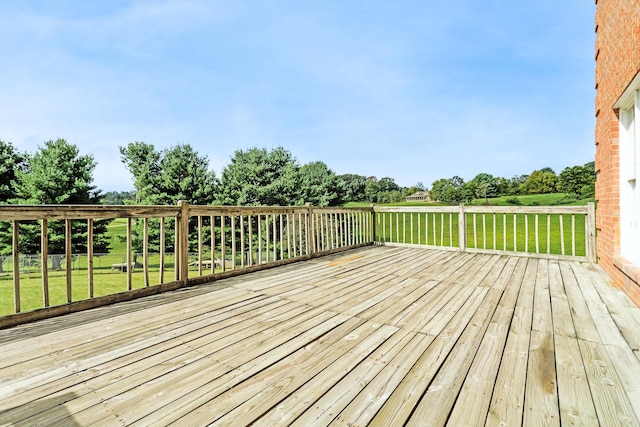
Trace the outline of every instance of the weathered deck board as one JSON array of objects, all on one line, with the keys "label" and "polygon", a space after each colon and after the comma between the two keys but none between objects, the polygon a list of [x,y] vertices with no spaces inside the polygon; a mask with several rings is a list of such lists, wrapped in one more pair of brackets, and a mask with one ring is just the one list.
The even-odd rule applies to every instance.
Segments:
[{"label": "weathered deck board", "polygon": [[115,305],[0,331],[0,425],[228,425],[472,425],[640,425],[640,370],[637,310],[596,267],[572,262],[408,248],[370,247],[228,279],[209,285]]}]

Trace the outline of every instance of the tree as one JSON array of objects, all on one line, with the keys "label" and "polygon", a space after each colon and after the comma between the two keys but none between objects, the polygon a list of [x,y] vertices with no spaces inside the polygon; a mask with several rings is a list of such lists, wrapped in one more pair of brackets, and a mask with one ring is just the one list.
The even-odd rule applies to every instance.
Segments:
[{"label": "tree", "polygon": [[488,205],[488,198],[499,196],[499,189],[500,181],[491,174],[481,173],[465,184],[465,195],[469,198],[485,198]]},{"label": "tree", "polygon": [[523,185],[528,179],[529,175],[516,175],[509,180],[506,188],[506,194],[511,195],[518,195],[523,193]]},{"label": "tree", "polygon": [[[216,199],[216,191],[218,183],[214,172],[209,170],[208,159],[200,154],[187,144],[179,144],[158,152],[153,145],[142,142],[134,142],[120,148],[121,159],[134,178],[134,186],[136,193],[135,203],[151,205],[175,205],[182,199],[192,204],[201,205],[211,204]],[[159,220],[150,220],[149,235],[149,250],[154,251],[159,251]],[[141,252],[143,247],[142,234],[142,221],[138,221],[133,240],[134,251]],[[166,235],[165,248],[169,250],[173,250],[174,245],[172,232]],[[171,230],[174,224],[172,219],[167,221],[165,226]]]},{"label": "tree", "polygon": [[26,165],[24,155],[17,152],[15,148],[11,143],[0,140],[0,203],[4,203],[15,197],[15,192],[13,182],[16,178],[16,171],[23,171]]},{"label": "tree", "polygon": [[342,183],[336,176],[333,171],[330,170],[325,163],[319,161],[306,164],[301,167],[299,171],[300,189],[299,204],[308,202],[316,206],[336,206],[342,203],[341,195],[343,194]]},{"label": "tree", "polygon": [[355,174],[344,174],[337,177],[342,181],[342,188],[344,192],[342,199],[346,202],[361,202],[366,201],[367,197],[365,192],[367,181],[367,177]]},{"label": "tree", "polygon": [[[15,198],[14,182],[16,178],[16,172],[25,169],[25,156],[17,152],[15,148],[11,143],[0,140],[0,203],[8,203],[11,199]],[[0,222],[0,256],[0,272],[3,272],[3,264],[6,259],[12,252],[12,248],[10,243],[12,238],[12,224],[8,221]]]},{"label": "tree", "polygon": [[[15,196],[10,202],[17,204],[98,204],[102,193],[92,183],[96,164],[92,155],[80,155],[78,147],[62,139],[48,141],[33,154],[26,156],[26,167],[22,170],[17,170],[14,183]],[[19,244],[21,253],[34,254],[40,252],[40,225],[35,221],[24,221],[20,228],[21,239]],[[65,221],[49,221],[48,226],[49,237],[48,252],[52,254],[63,254],[65,249]],[[84,252],[87,248],[87,222],[72,221],[72,252]],[[94,252],[107,252],[110,247],[106,236],[108,219],[94,223]],[[54,269],[59,269],[62,257],[54,257]]]},{"label": "tree", "polygon": [[111,191],[104,194],[101,199],[101,204],[106,205],[124,205],[126,201],[135,199],[136,194],[135,191]]},{"label": "tree", "polygon": [[563,170],[558,177],[558,190],[565,193],[569,193],[586,198],[593,197],[596,177],[594,162],[589,162],[582,166],[578,166],[568,167]]},{"label": "tree", "polygon": [[521,187],[522,192],[526,194],[545,194],[557,192],[557,177],[553,171],[548,168],[544,168],[546,169],[533,171]]},{"label": "tree", "polygon": [[444,203],[453,204],[460,203],[465,200],[464,187],[464,180],[458,176],[447,179],[442,178],[434,182],[430,193],[431,198]]},{"label": "tree", "polygon": [[270,151],[265,148],[252,148],[245,151],[237,150],[228,165],[223,169],[220,190],[216,201],[221,205],[276,206],[284,206],[299,203],[299,165],[290,152],[282,147],[278,147]]}]

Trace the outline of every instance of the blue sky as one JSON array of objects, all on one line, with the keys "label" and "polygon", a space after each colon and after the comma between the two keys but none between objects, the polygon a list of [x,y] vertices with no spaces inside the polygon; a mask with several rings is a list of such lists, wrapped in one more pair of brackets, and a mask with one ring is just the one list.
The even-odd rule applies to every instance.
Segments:
[{"label": "blue sky", "polygon": [[423,182],[428,188],[436,179],[458,175],[467,180],[482,172],[509,178],[548,166],[559,172],[565,167],[592,161],[594,154],[594,2],[590,0],[340,0],[252,0],[58,1],[1,0],[0,5],[0,138],[29,153],[49,139],[63,138],[96,158],[95,184],[104,191],[133,189],[132,179],[120,161],[118,147],[140,140],[162,149],[180,143],[188,143],[207,158],[218,177],[237,149],[284,146],[302,163],[323,160],[334,172],[393,178],[403,187]]}]

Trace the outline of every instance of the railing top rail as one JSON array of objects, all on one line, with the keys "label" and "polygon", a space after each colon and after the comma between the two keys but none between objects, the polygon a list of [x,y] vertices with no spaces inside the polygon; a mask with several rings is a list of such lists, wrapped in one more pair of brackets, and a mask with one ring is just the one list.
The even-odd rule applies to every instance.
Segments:
[{"label": "railing top rail", "polygon": [[[175,217],[181,213],[181,206],[169,205],[0,205],[0,220],[18,220],[23,221],[49,219],[53,220],[74,219],[84,219],[93,218],[97,219],[163,217]],[[372,207],[340,207],[278,206],[220,206],[188,205],[190,216],[229,215],[260,215],[308,213],[310,208],[317,213],[372,212]]]},{"label": "railing top rail", "polygon": [[588,214],[588,206],[583,206],[465,206],[464,208],[465,212],[472,213],[510,213],[549,214]]},{"label": "railing top rail", "polygon": [[[463,205],[465,213],[513,213],[518,214],[522,213],[535,214],[588,214],[588,206],[471,206]],[[460,206],[455,205],[451,206],[408,206],[404,207],[400,206],[388,207],[376,206],[373,208],[375,212],[388,213],[455,213],[460,211]]]},{"label": "railing top rail", "polygon": [[402,213],[404,212],[409,213],[451,213],[460,211],[458,206],[374,206],[373,208],[374,212],[389,213],[395,213],[393,212]]},{"label": "railing top rail", "polygon": [[371,207],[355,208],[334,207],[296,206],[287,207],[283,206],[221,206],[199,205],[189,205],[189,213],[194,216],[221,215],[257,215],[280,214],[308,213],[310,209],[318,213],[335,213],[358,212],[366,211],[371,212]]},{"label": "railing top rail", "polygon": [[180,206],[152,206],[130,205],[0,205],[0,220],[29,220],[52,219],[81,219],[94,218],[101,219],[124,218],[165,217],[176,217],[180,212]]}]

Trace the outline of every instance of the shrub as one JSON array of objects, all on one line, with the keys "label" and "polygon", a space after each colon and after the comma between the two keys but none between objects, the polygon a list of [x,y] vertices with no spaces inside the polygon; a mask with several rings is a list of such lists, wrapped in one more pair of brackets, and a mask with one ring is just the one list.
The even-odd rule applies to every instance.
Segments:
[{"label": "shrub", "polygon": [[520,205],[522,204],[519,198],[517,197],[510,197],[505,200],[508,205]]}]

